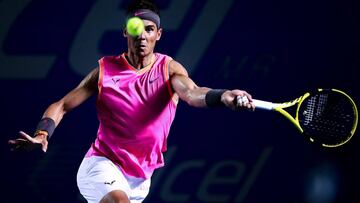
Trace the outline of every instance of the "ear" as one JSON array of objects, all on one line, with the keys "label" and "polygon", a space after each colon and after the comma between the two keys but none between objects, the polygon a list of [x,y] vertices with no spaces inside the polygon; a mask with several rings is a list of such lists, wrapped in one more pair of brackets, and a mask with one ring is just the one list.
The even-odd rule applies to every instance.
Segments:
[{"label": "ear", "polygon": [[123,35],[126,39],[128,35],[126,28],[124,26],[123,31]]},{"label": "ear", "polygon": [[157,41],[160,40],[163,30],[162,28],[159,28],[157,32],[157,40],[156,38]]}]

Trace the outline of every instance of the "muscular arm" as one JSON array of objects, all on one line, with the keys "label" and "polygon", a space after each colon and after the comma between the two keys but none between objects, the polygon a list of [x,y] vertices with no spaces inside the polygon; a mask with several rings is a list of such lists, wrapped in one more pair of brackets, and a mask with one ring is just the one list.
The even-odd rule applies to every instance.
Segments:
[{"label": "muscular arm", "polygon": [[78,86],[71,91],[58,101],[52,104],[48,107],[43,115],[43,118],[46,117],[52,118],[55,122],[56,125],[58,125],[62,119],[65,114],[66,113],[70,111],[82,103],[98,90],[97,88],[99,73],[99,68],[96,68],[90,72],[81,82]]},{"label": "muscular arm", "polygon": [[175,61],[171,61],[169,65],[170,65],[170,71],[171,83],[174,90],[176,92],[180,99],[186,102],[191,106],[198,107],[206,107],[205,98],[206,93],[210,90],[210,88],[197,86],[188,76],[188,74],[184,67],[179,63]]},{"label": "muscular arm", "polygon": [[[201,87],[197,86],[193,80],[189,77],[187,72],[185,68],[179,63],[175,61],[171,61],[169,65],[170,67],[170,71],[171,83],[172,87],[177,95],[178,95],[180,99],[186,102],[191,106],[198,107],[207,107],[205,100],[206,95],[212,88],[205,87]],[[254,110],[255,106],[252,102],[252,96],[245,91],[236,89],[234,90],[228,90],[223,93],[221,97],[221,102],[226,106],[234,110],[240,108],[246,108]],[[249,103],[245,104],[238,104],[234,101],[237,96],[245,96],[249,99]]]},{"label": "muscular arm", "polygon": [[179,63],[175,61],[171,61],[169,65],[170,65],[170,70],[171,84],[175,92],[177,93],[181,100],[185,101],[187,103],[191,106],[198,107],[206,107],[205,98],[206,93],[210,90],[210,88],[197,86],[189,77],[188,74],[183,66]]},{"label": "muscular arm", "polygon": [[[55,122],[56,127],[63,118],[64,114],[68,112],[82,103],[94,93],[97,91],[98,78],[100,69],[96,68],[88,74],[81,82],[76,88],[71,91],[58,101],[52,104],[48,107],[43,115],[43,118],[47,117],[53,119]],[[19,132],[21,137],[16,139],[10,140],[8,142],[12,147],[11,151],[26,150],[31,150],[40,147],[45,152],[47,151],[48,143],[47,139],[48,133],[43,131],[39,132],[36,132],[35,137],[33,137],[22,131]]]}]

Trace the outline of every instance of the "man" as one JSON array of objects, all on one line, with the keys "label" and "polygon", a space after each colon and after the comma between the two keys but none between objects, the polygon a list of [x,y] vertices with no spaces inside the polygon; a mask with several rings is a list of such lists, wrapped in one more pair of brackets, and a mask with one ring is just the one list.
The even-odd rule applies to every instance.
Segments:
[{"label": "man", "polygon": [[99,66],[90,72],[81,82],[78,86],[67,94],[60,100],[50,105],[45,112],[42,119],[39,123],[34,138],[24,132],[20,132],[21,138],[9,141],[13,146],[13,150],[32,149],[40,146],[45,153],[48,146],[48,140],[65,114],[82,103],[92,95],[96,93],[98,98],[96,105],[100,124],[96,139],[85,156],[80,166],[77,177],[77,181],[80,192],[89,202],[99,202],[103,203],[116,202],[142,202],[149,192],[150,180],[154,170],[164,165],[163,154],[166,150],[166,140],[175,114],[177,103],[179,98],[194,107],[204,107],[225,106],[234,110],[243,108],[252,110],[256,107],[252,103],[251,95],[241,90],[221,90],[199,87],[190,79],[186,70],[180,63],[165,55],[153,52],[156,44],[161,37],[162,31],[158,9],[151,1],[135,1],[128,7],[128,18],[136,16],[143,20],[145,28],[141,35],[137,37],[131,37],[124,28],[124,35],[127,39],[128,51],[118,56],[109,56],[99,59]]}]

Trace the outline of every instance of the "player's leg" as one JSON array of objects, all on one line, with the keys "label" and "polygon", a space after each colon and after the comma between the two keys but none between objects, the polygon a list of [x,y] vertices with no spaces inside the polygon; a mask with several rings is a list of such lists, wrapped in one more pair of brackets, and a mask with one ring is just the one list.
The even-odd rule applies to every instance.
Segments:
[{"label": "player's leg", "polygon": [[146,197],[148,195],[151,183],[151,179],[145,179],[141,178],[129,177],[125,176],[126,179],[131,190],[128,194],[120,190],[115,190],[110,192],[104,196],[100,202],[101,203],[130,203],[141,203]]},{"label": "player's leg", "polygon": [[110,192],[104,196],[100,202],[101,203],[117,203],[119,202],[124,203],[122,202],[129,203],[127,202],[136,203],[140,203],[144,201],[144,200],[147,196],[149,192],[151,183],[151,179],[138,178],[134,177],[124,176],[127,180],[127,182],[130,188],[130,190],[127,194],[123,191],[119,190],[115,190]]},{"label": "player's leg", "polygon": [[149,192],[151,183],[151,178],[146,179],[142,178],[140,178],[125,176],[127,178],[129,186],[130,186],[131,190],[131,191],[128,196],[131,203],[140,203],[144,201],[144,200],[147,196]]},{"label": "player's leg", "polygon": [[107,194],[101,199],[100,203],[130,203],[130,201],[126,193],[120,190],[115,190],[113,191],[112,191]]},{"label": "player's leg", "polygon": [[77,181],[80,192],[86,200],[90,203],[95,203],[103,202],[101,203],[120,202],[130,202],[128,197],[131,190],[129,184],[127,180],[119,168],[112,162],[104,157],[100,157],[94,156],[92,157],[84,158],[79,168],[77,176]]}]

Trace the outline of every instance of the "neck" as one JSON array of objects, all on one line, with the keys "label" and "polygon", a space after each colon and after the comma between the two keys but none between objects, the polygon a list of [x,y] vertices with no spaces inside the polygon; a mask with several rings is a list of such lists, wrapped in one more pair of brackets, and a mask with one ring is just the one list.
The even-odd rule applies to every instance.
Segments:
[{"label": "neck", "polygon": [[130,52],[128,52],[127,57],[127,59],[131,65],[135,68],[139,70],[143,68],[144,68],[152,63],[153,58],[154,54],[152,53],[146,56],[142,57]]}]

